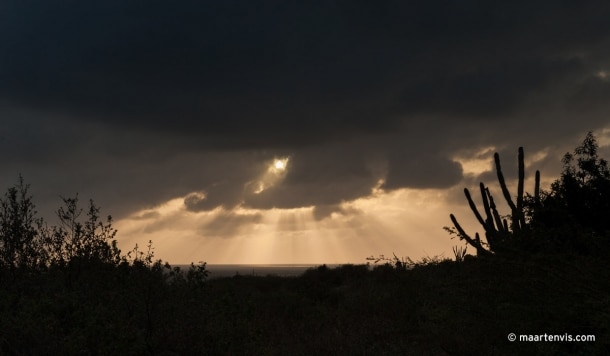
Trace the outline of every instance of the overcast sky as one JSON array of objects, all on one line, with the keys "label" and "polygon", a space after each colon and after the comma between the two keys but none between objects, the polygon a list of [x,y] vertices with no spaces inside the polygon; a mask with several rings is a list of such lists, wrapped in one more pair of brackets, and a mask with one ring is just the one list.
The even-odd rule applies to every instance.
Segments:
[{"label": "overcast sky", "polygon": [[493,152],[500,152],[508,178],[515,177],[517,147],[525,147],[528,176],[540,168],[546,188],[561,170],[561,156],[579,144],[589,130],[597,135],[602,156],[610,158],[610,3],[606,1],[399,1],[61,1],[1,1],[0,7],[0,187],[11,187],[22,173],[43,216],[55,224],[52,211],[61,205],[60,196],[78,195],[84,201],[91,198],[115,219],[120,247],[125,251],[152,238],[157,257],[176,264],[202,260],[212,263],[365,263],[365,256],[381,254],[417,257],[440,254],[452,258],[451,246],[464,244],[450,238],[441,228],[451,224],[448,215],[453,212],[474,232],[478,227],[461,192],[465,186],[475,190],[481,180],[497,188],[492,168]]}]

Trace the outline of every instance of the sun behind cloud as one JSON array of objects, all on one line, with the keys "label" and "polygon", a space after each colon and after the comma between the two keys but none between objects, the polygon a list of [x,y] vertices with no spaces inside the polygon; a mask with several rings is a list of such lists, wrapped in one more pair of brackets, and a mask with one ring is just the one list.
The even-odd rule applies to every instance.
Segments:
[{"label": "sun behind cloud", "polygon": [[287,167],[288,162],[288,158],[283,158],[279,159],[275,159],[272,167],[275,171],[280,172],[285,171]]},{"label": "sun behind cloud", "polygon": [[259,177],[254,181],[248,182],[246,185],[246,190],[254,194],[259,194],[275,185],[279,184],[283,179],[286,176],[289,159],[287,156],[283,158],[275,158],[271,161],[267,163],[268,167],[266,171]]}]

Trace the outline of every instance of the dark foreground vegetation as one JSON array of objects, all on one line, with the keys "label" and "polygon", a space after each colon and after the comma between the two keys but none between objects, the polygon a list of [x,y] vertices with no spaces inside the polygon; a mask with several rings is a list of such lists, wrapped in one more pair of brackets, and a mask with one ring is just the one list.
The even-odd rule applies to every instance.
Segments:
[{"label": "dark foreground vegetation", "polygon": [[[300,277],[239,277],[211,279],[201,286],[167,283],[167,277],[153,270],[104,266],[89,266],[69,286],[67,272],[56,270],[22,277],[9,286],[4,286],[0,298],[0,353],[10,355],[42,354],[143,355],[254,354],[258,355],[365,354],[435,355],[452,354],[553,354],[567,352],[584,355],[607,354],[610,349],[610,274],[607,261],[575,255],[548,255],[507,260],[486,258],[454,262],[434,263],[405,270],[388,265],[379,266],[371,271],[365,266],[345,266],[335,269],[321,267],[309,271]],[[507,335],[512,332],[519,334],[594,334],[596,342],[571,343],[563,342],[508,342]]]},{"label": "dark foreground vegetation", "polygon": [[[541,191],[519,198],[506,222],[497,219],[489,201],[483,207],[489,219],[481,219],[487,238],[469,237],[463,229],[447,229],[477,249],[478,257],[466,256],[456,248],[456,261],[430,259],[417,263],[402,259],[380,265],[346,265],[332,270],[323,266],[309,270],[298,278],[239,276],[209,280],[205,263],[193,264],[186,272],[154,259],[152,244],[143,251],[137,247],[123,255],[117,248],[111,218],[99,219],[99,209],[91,201],[85,213],[78,207],[78,198],[65,199],[57,214],[60,224],[54,227],[37,218],[32,201],[22,180],[5,194],[0,205],[0,354],[13,355],[73,354],[80,355],[178,355],[253,354],[257,355],[366,354],[435,355],[458,354],[506,355],[519,354],[608,354],[610,350],[610,232],[607,226],[610,175],[606,162],[596,156],[596,142],[591,134],[572,156],[564,157],[564,172],[549,192]],[[545,335],[595,335],[595,341],[581,342],[540,341],[530,342],[519,341],[519,334],[538,338]],[[508,334],[515,333],[518,341],[509,342]]]}]

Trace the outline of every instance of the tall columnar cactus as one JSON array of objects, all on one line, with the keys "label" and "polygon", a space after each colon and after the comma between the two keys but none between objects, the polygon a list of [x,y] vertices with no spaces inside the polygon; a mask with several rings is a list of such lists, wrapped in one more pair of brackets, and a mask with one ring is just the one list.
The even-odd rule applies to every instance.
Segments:
[{"label": "tall columnar cactus", "polygon": [[[523,190],[524,178],[524,157],[523,148],[519,146],[518,163],[518,167],[519,171],[518,175],[517,204],[514,203],[508,190],[502,171],[500,161],[499,154],[495,152],[494,159],[498,180],[505,198],[511,210],[510,220],[511,220],[510,228],[506,219],[501,219],[492,196],[488,188],[481,181],[480,188],[485,218],[480,214],[474,202],[468,189],[463,190],[468,201],[469,205],[475,216],[484,229],[488,248],[484,248],[478,233],[475,234],[475,238],[470,237],[460,225],[454,215],[450,213],[450,217],[457,231],[460,238],[465,240],[476,249],[478,255],[489,255],[494,251],[499,242],[525,229],[526,225],[524,206]],[[540,198],[539,195],[540,175],[539,171],[536,171],[534,200],[537,204]]]}]

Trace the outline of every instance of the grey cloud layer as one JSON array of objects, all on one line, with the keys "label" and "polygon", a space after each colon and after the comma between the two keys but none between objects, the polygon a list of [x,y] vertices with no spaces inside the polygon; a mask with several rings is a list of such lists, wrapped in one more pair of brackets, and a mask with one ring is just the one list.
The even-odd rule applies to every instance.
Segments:
[{"label": "grey cloud layer", "polygon": [[[86,2],[51,3],[40,1],[4,4],[0,64],[0,93],[7,102],[57,111],[78,117],[96,118],[124,127],[160,129],[208,137],[212,145],[249,146],[290,145],[300,141],[306,143],[341,134],[396,127],[399,114],[418,112],[486,117],[508,113],[530,97],[553,88],[557,83],[574,85],[575,76],[607,60],[608,53],[598,54],[602,45],[608,45],[607,2],[564,3],[544,2],[500,6],[481,2],[389,2],[382,4],[346,1],[293,4],[239,1],[171,4],[154,2],[143,5],[110,0],[96,5]],[[607,85],[581,84],[585,87],[573,93],[575,101],[583,91],[586,98],[607,95]]]},{"label": "grey cloud layer", "polygon": [[[270,2],[234,1],[170,3],[152,0],[144,5],[117,0],[52,2],[30,1],[0,3],[0,113],[3,118],[0,143],[5,186],[20,172],[35,186],[46,186],[41,195],[48,199],[77,190],[98,199],[120,214],[194,192],[205,192],[206,200],[193,194],[184,202],[191,211],[231,208],[240,204],[257,208],[319,206],[318,213],[337,211],[336,204],[368,195],[381,176],[387,177],[384,188],[447,188],[462,180],[462,168],[450,158],[454,149],[493,144],[500,149],[558,147],[584,132],[609,125],[610,80],[602,74],[610,69],[610,4],[606,1],[561,2],[554,1],[495,3],[479,1],[392,1],[382,2],[344,1]],[[274,156],[292,156],[284,181],[254,196],[244,188],[260,176]],[[386,166],[372,169],[375,159]]]}]

